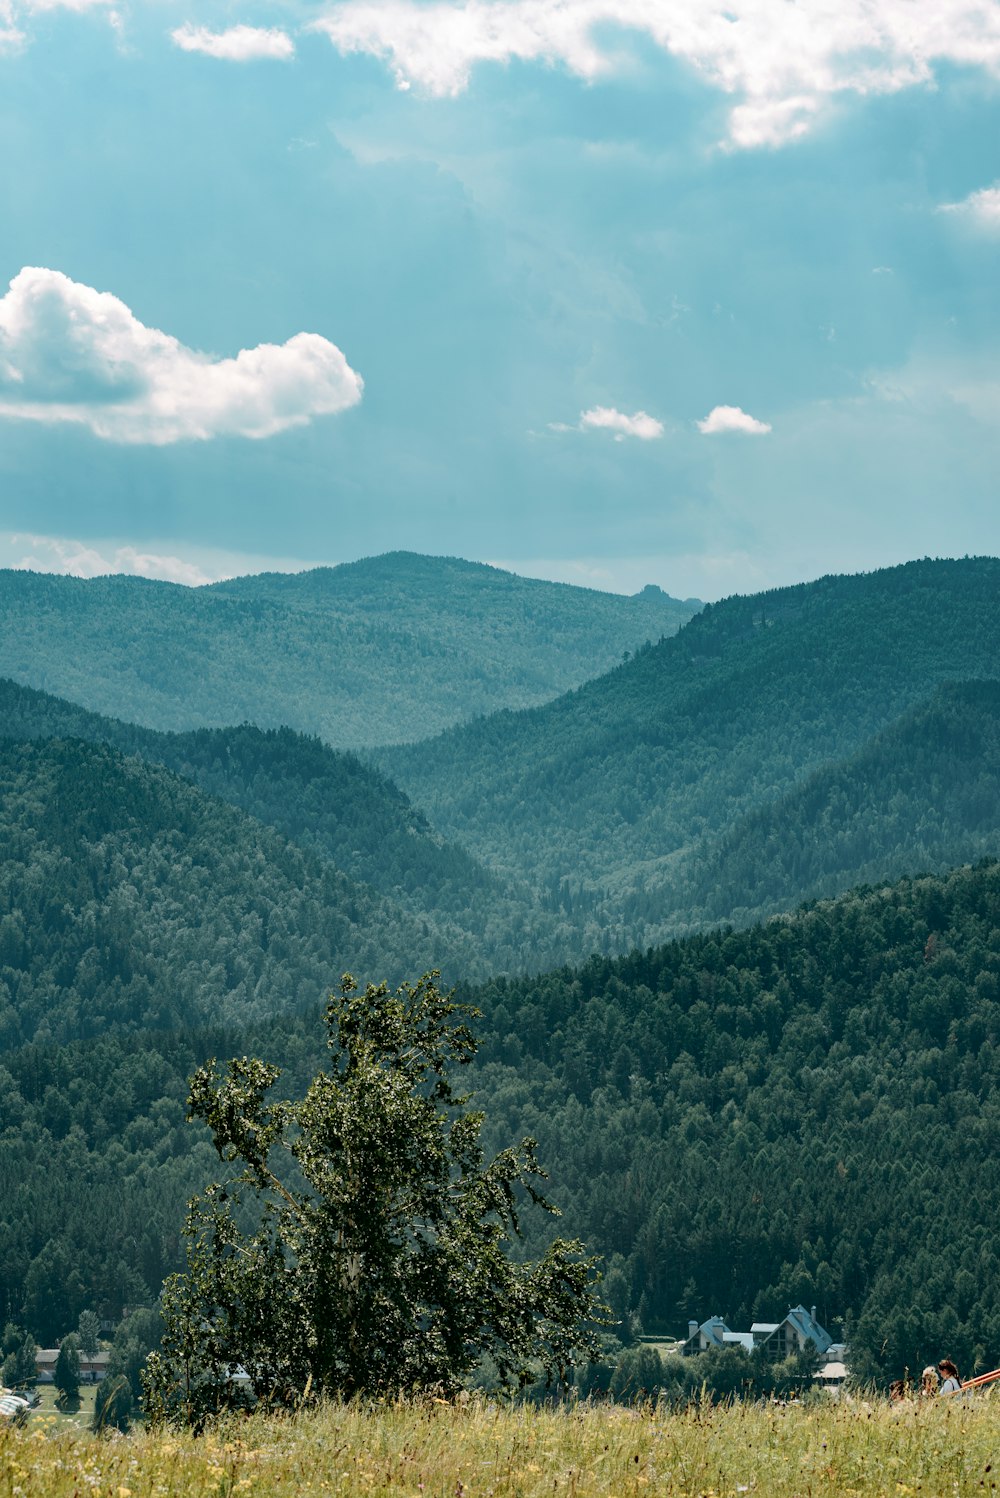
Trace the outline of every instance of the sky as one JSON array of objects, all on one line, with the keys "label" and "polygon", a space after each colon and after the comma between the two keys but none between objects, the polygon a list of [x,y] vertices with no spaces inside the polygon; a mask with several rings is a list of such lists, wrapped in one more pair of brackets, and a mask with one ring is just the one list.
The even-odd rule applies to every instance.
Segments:
[{"label": "sky", "polygon": [[678,597],[717,597],[920,557],[1000,552],[1000,0],[313,0],[0,0],[0,564],[91,575],[120,570],[195,584],[235,573],[341,562],[396,549],[464,556],[532,575],[632,593],[651,581]]}]

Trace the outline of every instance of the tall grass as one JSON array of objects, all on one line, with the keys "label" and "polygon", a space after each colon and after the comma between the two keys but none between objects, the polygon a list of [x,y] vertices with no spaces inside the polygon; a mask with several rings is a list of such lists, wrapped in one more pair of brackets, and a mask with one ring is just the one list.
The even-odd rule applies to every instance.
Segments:
[{"label": "tall grass", "polygon": [[577,1498],[652,1498],[652,1494],[715,1498],[746,1494],[787,1498],[987,1494],[996,1488],[994,1462],[1000,1438],[1000,1406],[987,1395],[973,1402],[945,1401],[898,1407],[852,1403],[807,1408],[743,1405],[673,1414],[605,1407],[559,1411],[436,1403],[378,1408],[333,1405],[286,1419],[252,1419],[226,1423],[201,1438],[156,1431],[104,1439],[58,1427],[42,1418],[21,1430],[0,1430],[0,1498],[165,1498],[166,1494],[229,1498],[243,1493],[270,1498],[304,1498],[308,1495],[390,1495],[394,1498]]}]

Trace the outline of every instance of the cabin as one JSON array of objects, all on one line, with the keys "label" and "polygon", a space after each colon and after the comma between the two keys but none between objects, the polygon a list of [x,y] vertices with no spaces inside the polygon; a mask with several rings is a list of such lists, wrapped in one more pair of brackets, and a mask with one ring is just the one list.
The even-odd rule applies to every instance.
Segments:
[{"label": "cabin", "polygon": [[809,1310],[800,1305],[790,1309],[784,1319],[778,1323],[754,1322],[749,1332],[735,1332],[728,1327],[722,1318],[716,1315],[701,1323],[690,1319],[688,1326],[688,1336],[679,1349],[682,1356],[698,1355],[713,1347],[740,1346],[747,1352],[755,1352],[775,1362],[812,1350],[824,1360],[834,1346],[832,1338],[816,1319],[816,1307]]}]

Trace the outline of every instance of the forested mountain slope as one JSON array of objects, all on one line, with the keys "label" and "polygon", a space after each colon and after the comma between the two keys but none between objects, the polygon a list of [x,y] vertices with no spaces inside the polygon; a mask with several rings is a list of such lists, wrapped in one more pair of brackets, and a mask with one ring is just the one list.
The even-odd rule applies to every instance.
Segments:
[{"label": "forested mountain slope", "polygon": [[323,993],[343,970],[379,970],[398,978],[450,955],[457,968],[463,953],[449,953],[441,935],[228,804],[206,796],[175,775],[100,745],[60,740],[21,743],[0,739],[0,1051],[40,1037],[65,1041],[115,1030],[239,1023],[300,1007]]},{"label": "forested mountain slope", "polygon": [[207,792],[239,806],[288,837],[323,854],[353,878],[392,895],[419,890],[423,909],[450,904],[451,888],[489,887],[493,882],[468,854],[436,837],[425,818],[391,782],[354,755],[330,749],[321,740],[287,729],[261,730],[249,724],[220,729],[201,729],[183,733],[161,732],[97,714],[58,698],[0,677],[0,737],[27,739],[74,737],[107,744],[175,771]]},{"label": "forested mountain slope", "polygon": [[318,739],[286,729],[260,730],[251,725],[177,733],[159,732],[95,714],[42,692],[0,678],[0,738],[33,739],[73,737],[106,744],[172,770],[206,792],[238,807],[350,877],[389,897],[393,906],[418,920],[423,938],[433,938],[433,961],[455,976],[484,977],[495,971],[535,971],[580,953],[580,937],[559,911],[541,909],[526,884],[489,874],[461,848],[444,842],[398,788],[352,754],[330,749]]},{"label": "forested mountain slope", "polygon": [[571,888],[611,893],[618,906],[651,875],[663,884],[684,851],[786,793],[820,768],[852,755],[870,738],[948,679],[994,677],[1000,668],[1000,560],[924,561],[863,576],[837,577],[707,607],[675,636],[541,709],[492,715],[419,744],[381,750],[376,759],[444,833],[500,869],[516,869],[549,891],[566,880]]},{"label": "forested mountain slope", "polygon": [[263,727],[292,726],[342,748],[412,740],[494,708],[543,702],[618,662],[624,653],[672,632],[700,606],[695,599],[682,604],[652,587],[630,597],[522,578],[478,563],[395,553],[357,563],[290,576],[271,574],[195,589],[123,575],[89,579],[0,570],[0,673],[113,716],[163,729],[221,726],[250,720]]},{"label": "forested mountain slope", "polygon": [[[689,1316],[723,1313],[732,1327],[781,1316],[790,1303],[816,1304],[821,1321],[835,1331],[844,1319],[856,1370],[894,1375],[949,1352],[966,1372],[1000,1362],[1000,1255],[994,1242],[1000,1187],[1000,864],[853,893],[743,932],[725,930],[528,980],[498,980],[468,992],[481,1009],[482,1054],[469,1075],[497,1145],[530,1131],[552,1176],[550,1194],[565,1208],[557,1231],[582,1235],[609,1260],[608,1288],[619,1311],[638,1308],[648,1329],[682,1332]],[[83,1304],[115,1306],[153,1294],[160,1275],[176,1263],[184,1197],[221,1170],[202,1129],[182,1125],[185,1078],[206,1055],[259,1054],[286,1067],[285,1085],[298,1088],[323,1060],[321,1005],[311,1000],[306,1013],[227,1032],[116,1032],[62,1046],[43,1038],[0,1055],[0,1188],[9,1209],[0,1215],[0,1300],[52,1337],[72,1326]],[[49,1029],[58,1034],[66,995],[51,987]],[[528,1216],[529,1250],[553,1226]],[[49,939],[71,951],[71,931]]]},{"label": "forested mountain slope", "polygon": [[817,1304],[821,1322],[836,1329],[844,1317],[855,1371],[902,1374],[948,1352],[964,1370],[1000,1364],[1000,1256],[995,1239],[1000,1191],[1000,866],[995,864],[854,893],[742,932],[726,930],[527,981],[497,981],[475,993],[489,1038],[477,1083],[499,1139],[513,1130],[535,1133],[565,1212],[561,1225],[613,1259],[618,1287],[651,1328],[683,1332],[688,1318],[721,1313],[734,1328],[782,1316],[790,1303]]},{"label": "forested mountain slope", "polygon": [[[671,898],[683,905],[695,922],[742,921],[788,907],[799,900],[834,895],[848,884],[897,877],[910,870],[936,872],[959,863],[1000,854],[1000,680],[944,684],[848,758],[814,774],[787,795],[739,819],[730,830],[697,846],[673,880]],[[663,894],[649,889],[642,898],[647,919],[662,904]]]}]

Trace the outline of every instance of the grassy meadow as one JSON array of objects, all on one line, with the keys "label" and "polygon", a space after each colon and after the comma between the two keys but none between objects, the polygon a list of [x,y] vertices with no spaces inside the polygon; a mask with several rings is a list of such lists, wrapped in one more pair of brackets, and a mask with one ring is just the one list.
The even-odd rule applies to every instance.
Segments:
[{"label": "grassy meadow", "polygon": [[384,1495],[388,1498],[593,1498],[650,1498],[651,1494],[714,1498],[753,1493],[774,1498],[983,1494],[995,1490],[1000,1404],[987,1395],[969,1403],[941,1401],[890,1408],[885,1402],[778,1407],[746,1405],[676,1414],[591,1406],[559,1411],[435,1403],[374,1409],[334,1405],[286,1419],[252,1419],[224,1424],[203,1437],[146,1431],[101,1440],[36,1414],[24,1429],[0,1431],[0,1495],[4,1498],[159,1498],[179,1494],[223,1498],[244,1493],[272,1498],[301,1498],[308,1494]]}]

